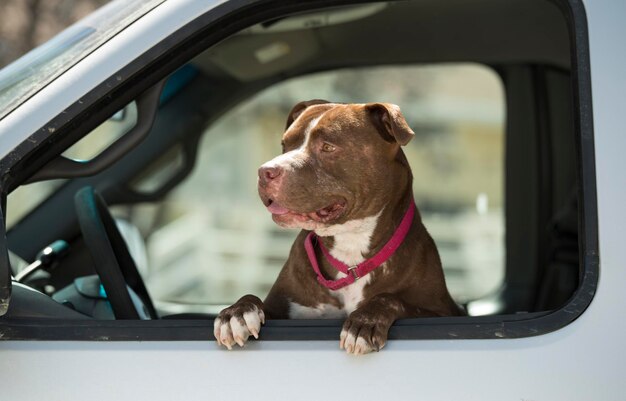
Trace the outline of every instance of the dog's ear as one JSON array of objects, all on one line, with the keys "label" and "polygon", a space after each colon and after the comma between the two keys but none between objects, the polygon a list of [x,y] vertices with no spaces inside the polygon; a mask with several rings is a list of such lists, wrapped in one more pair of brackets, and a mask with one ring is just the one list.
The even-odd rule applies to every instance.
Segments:
[{"label": "dog's ear", "polygon": [[286,125],[285,129],[289,128],[291,125],[306,108],[313,105],[331,103],[327,101],[319,99],[312,99],[314,100],[304,101],[300,102],[293,107],[288,116]]},{"label": "dog's ear", "polygon": [[372,121],[385,140],[389,142],[396,142],[401,145],[406,145],[415,135],[413,131],[408,125],[398,105],[387,103],[369,103],[364,106],[369,113]]}]

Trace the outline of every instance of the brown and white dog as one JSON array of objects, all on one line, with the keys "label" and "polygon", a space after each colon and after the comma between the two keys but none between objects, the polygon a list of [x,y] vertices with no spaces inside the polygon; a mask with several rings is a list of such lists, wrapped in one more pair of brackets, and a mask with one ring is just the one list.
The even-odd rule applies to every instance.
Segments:
[{"label": "brown and white dog", "polygon": [[[414,134],[396,105],[384,103],[341,104],[312,100],[297,104],[289,114],[282,142],[283,154],[262,165],[259,170],[258,189],[261,199],[277,224],[283,227],[302,229],[291,249],[289,257],[264,303],[255,295],[246,295],[220,313],[214,323],[214,334],[218,343],[231,349],[234,344],[243,346],[250,335],[257,337],[264,319],[330,318],[346,318],[340,337],[340,347],[353,354],[377,351],[385,345],[389,328],[396,319],[425,316],[448,316],[464,314],[448,293],[437,249],[414,207],[412,192],[412,173],[401,147],[409,142]],[[373,269],[361,270],[354,268],[372,261],[379,262]],[[338,265],[348,266],[343,273]]]}]

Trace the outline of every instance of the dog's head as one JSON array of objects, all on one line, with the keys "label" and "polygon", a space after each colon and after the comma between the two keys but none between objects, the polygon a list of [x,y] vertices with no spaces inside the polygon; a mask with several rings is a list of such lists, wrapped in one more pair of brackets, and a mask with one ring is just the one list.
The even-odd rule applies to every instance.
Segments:
[{"label": "dog's head", "polygon": [[283,154],[262,165],[259,170],[258,188],[261,199],[276,223],[283,227],[316,230],[377,214],[394,199],[394,194],[405,190],[410,183],[410,170],[400,146],[408,143],[414,135],[397,106],[389,103],[345,104],[330,103],[322,100],[312,100],[296,104],[288,116],[286,130],[282,138]]}]

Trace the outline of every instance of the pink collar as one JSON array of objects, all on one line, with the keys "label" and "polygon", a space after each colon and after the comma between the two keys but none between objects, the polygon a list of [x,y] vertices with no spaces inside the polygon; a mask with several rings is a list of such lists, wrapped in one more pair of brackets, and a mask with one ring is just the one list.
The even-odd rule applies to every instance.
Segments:
[{"label": "pink collar", "polygon": [[337,290],[353,283],[360,278],[366,275],[381,265],[392,256],[403,242],[411,227],[416,208],[414,202],[411,202],[409,207],[403,218],[390,240],[384,245],[382,249],[371,258],[366,260],[355,266],[349,266],[333,257],[330,253],[323,245],[321,241],[316,241],[319,245],[325,257],[332,266],[348,276],[335,280],[328,280],[324,278],[321,272],[316,258],[313,241],[317,239],[316,235],[312,230],[307,236],[304,243],[307,254],[313,268],[317,275],[317,279],[319,283],[332,290]]}]

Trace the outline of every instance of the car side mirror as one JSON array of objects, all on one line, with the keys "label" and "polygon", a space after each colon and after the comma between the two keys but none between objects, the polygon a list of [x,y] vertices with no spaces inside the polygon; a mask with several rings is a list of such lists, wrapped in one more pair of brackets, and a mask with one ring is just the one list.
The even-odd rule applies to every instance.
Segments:
[{"label": "car side mirror", "polygon": [[89,176],[99,173],[117,161],[140,143],[150,132],[158,109],[161,92],[166,80],[163,80],[140,95],[136,102],[137,114],[137,121],[132,129],[90,160],[74,160],[63,155],[58,156],[29,178],[28,183],[59,178],[69,178]]},{"label": "car side mirror", "polygon": [[5,315],[8,311],[11,294],[12,285],[11,270],[8,253],[5,225],[4,216],[4,211],[0,207],[0,316]]},{"label": "car side mirror", "polygon": [[138,109],[136,101],[133,101],[117,112],[63,152],[61,156],[78,161],[89,161],[95,158],[120,138],[130,132],[138,124]]}]

